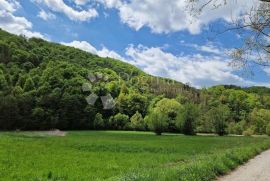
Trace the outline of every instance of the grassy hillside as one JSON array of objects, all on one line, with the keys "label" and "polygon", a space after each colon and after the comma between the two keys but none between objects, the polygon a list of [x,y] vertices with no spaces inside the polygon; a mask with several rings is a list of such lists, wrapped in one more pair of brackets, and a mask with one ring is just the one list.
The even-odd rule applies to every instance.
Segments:
[{"label": "grassy hillside", "polygon": [[266,138],[230,137],[209,137],[202,136],[192,137],[167,134],[166,136],[158,137],[151,133],[143,132],[70,132],[64,137],[43,136],[39,133],[28,132],[20,133],[0,133],[0,180],[56,180],[60,181],[73,180],[116,180],[150,181],[165,180],[214,180],[217,175],[226,173],[260,152],[270,147],[270,140]]}]

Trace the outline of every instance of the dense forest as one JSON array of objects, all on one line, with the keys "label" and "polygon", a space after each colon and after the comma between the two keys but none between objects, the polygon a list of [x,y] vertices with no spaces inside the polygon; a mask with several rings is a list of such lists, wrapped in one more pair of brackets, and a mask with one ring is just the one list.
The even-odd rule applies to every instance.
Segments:
[{"label": "dense forest", "polygon": [[[154,77],[145,73],[133,66],[115,59],[99,57],[77,49],[35,38],[28,39],[22,36],[16,36],[0,30],[0,130],[46,130],[50,129],[73,130],[104,130],[108,129],[121,130],[151,130],[158,134],[165,132],[177,132],[192,135],[198,133],[216,133],[220,135],[233,134],[242,134],[246,135],[259,134],[270,134],[270,88],[260,87],[243,88],[230,85],[220,85],[205,89],[195,89],[188,85],[164,78]],[[102,96],[111,95],[114,99],[114,109],[104,109]],[[87,102],[87,98],[91,94],[98,95],[94,105]],[[88,75],[94,75],[97,79],[93,80]],[[84,90],[85,85],[89,85],[88,91]]]}]

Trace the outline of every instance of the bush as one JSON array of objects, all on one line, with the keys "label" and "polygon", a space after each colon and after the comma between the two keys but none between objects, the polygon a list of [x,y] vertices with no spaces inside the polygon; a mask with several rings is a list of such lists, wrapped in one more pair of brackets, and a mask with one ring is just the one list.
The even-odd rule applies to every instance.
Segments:
[{"label": "bush", "polygon": [[208,120],[210,119],[206,119],[206,114],[204,114],[200,116],[198,121],[197,123],[196,132],[199,133],[213,133],[214,131],[214,127],[213,123]]},{"label": "bush", "polygon": [[104,128],[105,124],[104,126],[104,122],[102,114],[98,113],[97,113],[94,120],[94,128],[96,129],[100,129]]},{"label": "bush", "polygon": [[161,135],[163,131],[164,132],[168,127],[168,118],[167,114],[162,113],[156,110],[153,111],[145,118],[148,126],[150,130],[154,131],[156,134],[157,135]]},{"label": "bush", "polygon": [[178,114],[176,121],[176,125],[178,129],[182,130],[183,133],[187,135],[195,135],[196,124],[199,116],[199,110],[197,106],[193,104],[185,104],[180,114]]},{"label": "bush", "polygon": [[116,115],[111,117],[109,121],[111,126],[113,127],[111,128],[118,129],[123,129],[129,121],[129,117],[128,116],[124,114],[119,113],[117,114]]},{"label": "bush", "polygon": [[137,111],[131,118],[130,121],[131,119],[132,127],[136,130],[145,130],[145,126],[143,118],[141,114]]},{"label": "bush", "polygon": [[247,130],[243,131],[243,135],[246,136],[251,136],[255,133],[254,132],[252,128],[248,128]]},{"label": "bush", "polygon": [[247,121],[241,121],[237,123],[230,123],[228,129],[229,134],[243,135],[242,134],[245,129],[246,123],[246,122]]},{"label": "bush", "polygon": [[266,128],[266,133],[269,137],[270,135],[270,123],[269,123]]}]

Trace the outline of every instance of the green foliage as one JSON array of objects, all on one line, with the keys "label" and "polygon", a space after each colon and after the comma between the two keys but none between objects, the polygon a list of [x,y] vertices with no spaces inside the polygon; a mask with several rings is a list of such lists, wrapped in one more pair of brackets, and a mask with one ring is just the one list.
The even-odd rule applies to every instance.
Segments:
[{"label": "green foliage", "polygon": [[129,121],[129,116],[128,116],[124,114],[119,113],[117,114],[116,115],[111,117],[109,121],[111,126],[113,127],[111,128],[120,129],[124,129],[126,125]]},{"label": "green foliage", "polygon": [[127,115],[131,117],[132,116],[138,111],[139,112],[143,114],[141,115],[146,115],[147,105],[148,107],[147,99],[145,96],[137,93],[133,93],[125,94],[121,93],[118,98],[117,101],[117,107],[119,111],[120,112]]},{"label": "green foliage", "polygon": [[10,60],[10,48],[7,43],[6,43],[2,41],[0,41],[0,63],[8,63]]},{"label": "green foliage", "polygon": [[242,135],[242,134],[245,129],[247,124],[246,121],[241,121],[237,123],[231,122],[233,123],[229,123],[228,129],[228,133],[231,134]]},{"label": "green foliage", "polygon": [[247,130],[243,131],[243,135],[246,136],[251,136],[255,133],[254,132],[252,128],[248,128]]},{"label": "green foliage", "polygon": [[45,111],[43,110],[45,109],[39,108],[34,108],[32,111],[32,117],[34,125],[33,123],[32,126],[32,127],[36,129],[38,129],[40,125],[46,126],[46,116],[47,116]]},{"label": "green foliage", "polygon": [[270,135],[270,123],[269,123],[266,128],[266,133],[269,137]]},{"label": "green foliage", "polygon": [[181,111],[178,115],[176,121],[176,125],[184,134],[189,135],[194,135],[196,134],[195,129],[196,131],[196,126],[199,116],[199,110],[197,106],[193,104],[185,104],[182,110]]},{"label": "green foliage", "polygon": [[162,99],[156,103],[155,108],[156,111],[166,115],[168,117],[167,122],[168,120],[168,131],[176,131],[177,129],[175,124],[176,118],[182,107],[182,105],[174,99],[162,98],[164,99]]},{"label": "green foliage", "polygon": [[220,106],[215,107],[208,111],[206,115],[206,119],[213,123],[215,128],[215,133],[216,133],[221,136],[227,134],[227,130],[228,122],[230,119],[231,113],[230,115],[230,110],[227,106],[223,105],[218,105]]},{"label": "green foliage", "polygon": [[28,77],[30,78],[26,79],[23,89],[25,92],[31,91],[31,90],[35,89],[35,85],[32,79],[33,78]]},{"label": "green foliage", "polygon": [[2,91],[6,91],[8,88],[8,83],[6,79],[2,70],[0,68],[0,90]]},{"label": "green foliage", "polygon": [[130,119],[132,126],[135,130],[145,130],[145,125],[144,120],[141,114],[137,111]]},{"label": "green foliage", "polygon": [[106,126],[105,125],[102,114],[98,113],[97,113],[94,120],[94,128],[97,129],[102,129]]},{"label": "green foliage", "polygon": [[156,133],[156,135],[161,135],[163,132],[167,130],[168,124],[168,120],[169,118],[167,114],[159,111],[155,109],[149,115],[145,117],[145,120],[150,130]]},{"label": "green foliage", "polygon": [[228,106],[231,112],[232,118],[234,121],[238,122],[247,118],[249,112],[257,106],[261,106],[259,104],[259,97],[253,94],[249,94],[242,90],[226,89],[224,87],[220,86],[209,89],[211,93],[213,96],[211,97],[210,104],[213,106],[217,106],[220,104],[224,104]]},{"label": "green foliage", "polygon": [[[149,117],[154,110],[166,115],[166,132],[177,132],[176,121],[184,104],[194,104],[206,113],[217,107],[221,104],[229,108],[230,119],[226,119],[223,125],[229,125],[229,133],[239,134],[248,127],[253,126],[256,134],[266,134],[266,127],[269,123],[269,115],[266,110],[270,110],[270,89],[265,87],[259,87],[243,88],[235,86],[226,86],[222,85],[200,90],[187,85],[169,79],[150,76],[133,66],[115,59],[101,57],[73,48],[35,38],[27,39],[22,36],[16,36],[0,30],[0,99],[3,103],[0,114],[6,115],[8,110],[14,108],[15,112],[12,118],[2,119],[0,129],[21,129],[25,130],[34,129],[97,129],[94,125],[96,114],[101,113],[104,124],[103,129],[134,129],[135,121],[137,130],[143,129],[138,111],[142,117]],[[197,131],[211,133],[219,126],[219,122],[215,122],[206,114],[202,114],[193,129]],[[95,105],[88,105],[86,99],[92,92],[100,96],[112,95],[116,102],[115,110],[104,110],[101,98],[97,99]],[[117,113],[123,114],[133,119],[134,124],[128,120],[111,125]],[[100,74],[107,79],[91,82],[88,77],[88,73]],[[87,92],[82,91],[82,86],[85,82],[91,84],[91,90]],[[246,124],[242,124],[242,120],[246,120]]]},{"label": "green foliage", "polygon": [[262,109],[255,109],[251,112],[250,117],[250,121],[252,122],[252,126],[253,124],[255,128],[255,130],[254,130],[256,134],[266,134],[266,128],[267,126],[270,122],[270,110]]}]

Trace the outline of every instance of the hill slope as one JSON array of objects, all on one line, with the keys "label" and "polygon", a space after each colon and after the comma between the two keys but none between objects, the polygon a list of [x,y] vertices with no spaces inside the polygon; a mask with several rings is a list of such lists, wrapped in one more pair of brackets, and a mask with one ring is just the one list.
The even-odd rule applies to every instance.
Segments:
[{"label": "hill slope", "polygon": [[[244,133],[253,134],[270,134],[270,89],[263,87],[242,88],[235,86],[216,86],[206,89],[198,90],[187,85],[172,80],[148,75],[134,66],[112,58],[101,58],[81,50],[69,47],[35,38],[30,39],[10,34],[0,29],[0,130],[9,130],[20,129],[25,130],[52,129],[56,128],[65,130],[76,129],[121,129],[128,130],[132,129],[143,130],[149,128],[149,115],[152,120],[157,120],[153,112],[157,112],[163,117],[155,123],[157,127],[162,123],[162,131],[179,132],[185,130],[180,124],[193,132],[226,133],[240,134]],[[187,122],[181,122],[183,118]]]},{"label": "hill slope", "polygon": [[[119,112],[123,112],[131,117],[137,110],[145,116],[149,103],[155,95],[165,95],[165,97],[175,97],[180,93],[190,97],[198,97],[198,91],[186,85],[171,80],[155,77],[148,75],[132,65],[110,58],[101,58],[95,55],[73,48],[35,38],[27,39],[25,37],[13,35],[4,31],[0,30],[0,94],[1,98],[0,109],[0,129],[48,129],[52,128],[67,129],[89,129],[94,127],[93,122],[96,114],[101,113],[105,119]],[[117,109],[111,110],[103,110],[102,100],[98,99],[95,105],[88,105],[85,99],[90,93],[94,93],[99,96],[104,96],[110,94],[117,101]],[[107,80],[99,80],[92,82],[88,79],[91,74],[95,76],[102,75]],[[82,91],[82,86],[92,84],[92,89],[86,92]],[[119,95],[125,95],[125,99],[124,103],[119,103]],[[122,111],[119,109],[127,109]]]}]

